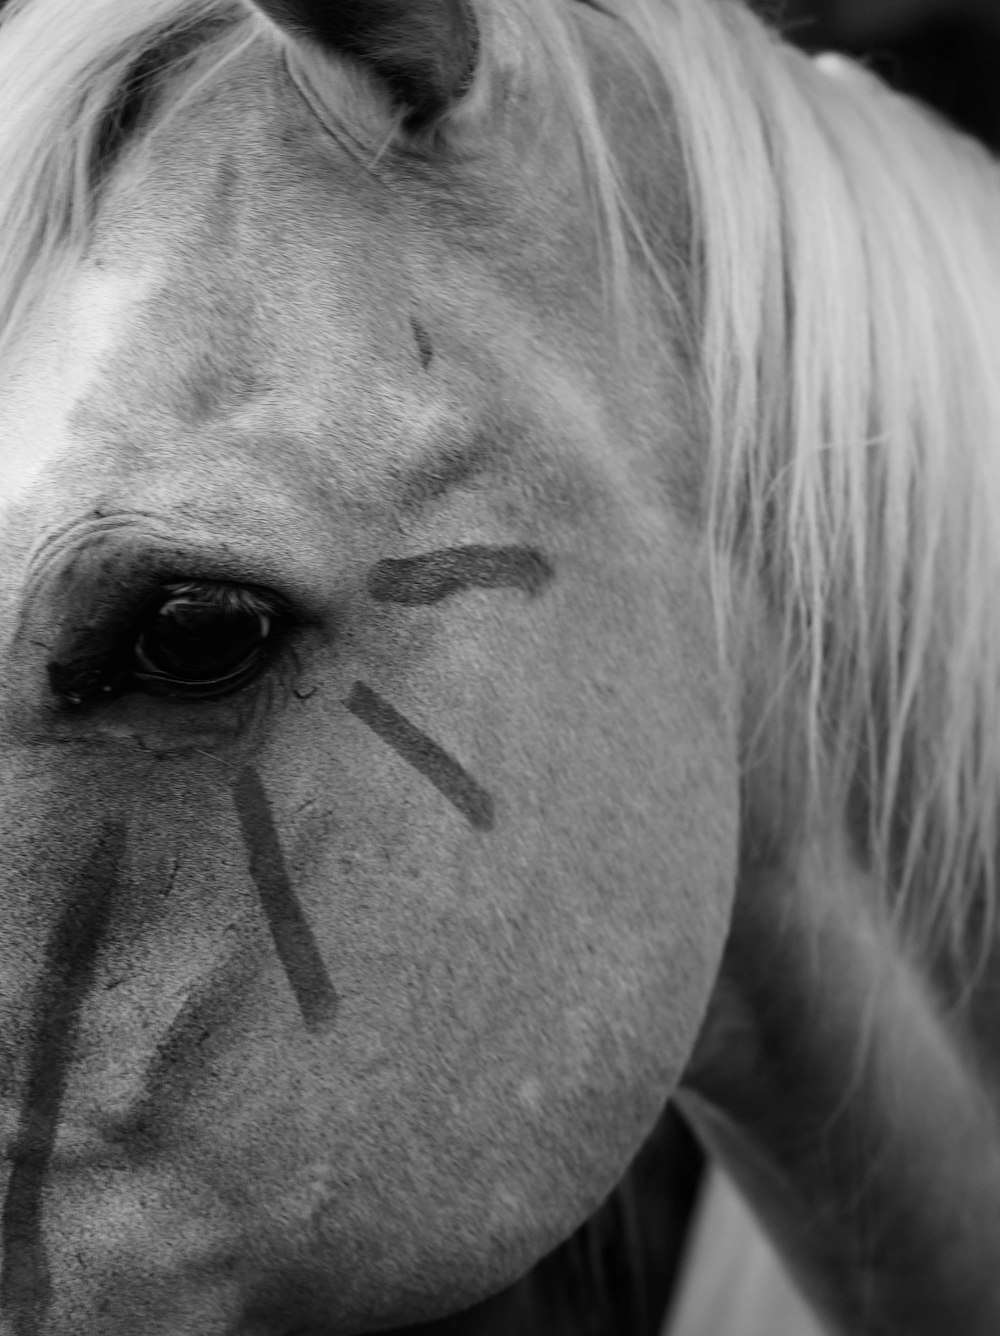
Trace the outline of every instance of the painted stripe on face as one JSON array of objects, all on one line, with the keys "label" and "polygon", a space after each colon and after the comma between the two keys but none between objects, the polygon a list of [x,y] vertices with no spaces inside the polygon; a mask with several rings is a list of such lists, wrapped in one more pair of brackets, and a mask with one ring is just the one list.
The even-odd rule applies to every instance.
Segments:
[{"label": "painted stripe on face", "polygon": [[476,830],[489,831],[494,827],[494,807],[492,797],[441,747],[418,729],[391,705],[365,684],[356,682],[346,703],[347,708],[416,769],[450,801]]},{"label": "painted stripe on face", "polygon": [[491,589],[501,587],[516,588],[535,596],[554,575],[553,566],[541,552],[527,547],[495,547],[470,545],[422,554],[411,558],[381,560],[375,565],[368,579],[368,592],[375,601],[415,606],[433,604],[467,588]]},{"label": "painted stripe on face", "polygon": [[117,825],[107,828],[98,845],[82,869],[48,941],[38,991],[27,1084],[2,1214],[3,1241],[0,1310],[9,1322],[12,1336],[37,1336],[45,1327],[45,1316],[51,1304],[51,1277],[41,1232],[43,1188],[55,1143],[80,1012],[93,980],[95,963],[109,915],[125,843],[125,827]]},{"label": "painted stripe on face", "polygon": [[433,348],[430,337],[425,328],[416,318],[411,316],[410,323],[423,369],[428,369],[433,358]]},{"label": "painted stripe on face", "polygon": [[335,1022],[338,999],[310,925],[294,891],[286,866],[267,794],[255,769],[249,766],[242,769],[233,786],[233,796],[248,856],[250,870],[276,949],[307,1029],[315,1034],[329,1029]]}]

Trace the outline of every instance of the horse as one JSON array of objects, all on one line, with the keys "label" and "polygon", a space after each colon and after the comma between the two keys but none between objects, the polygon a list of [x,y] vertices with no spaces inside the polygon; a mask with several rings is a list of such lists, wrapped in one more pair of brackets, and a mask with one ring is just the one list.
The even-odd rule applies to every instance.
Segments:
[{"label": "horse", "polygon": [[0,1008],[1,1336],[342,1336],[415,1327],[454,1336],[528,1330],[507,1299],[610,1197],[670,1101],[744,1195],[818,1318],[834,1330],[932,1336],[1000,1330],[996,870],[1000,709],[999,526],[1000,182],[992,159],[854,66],[800,56],[737,0],[7,0],[0,23]]}]

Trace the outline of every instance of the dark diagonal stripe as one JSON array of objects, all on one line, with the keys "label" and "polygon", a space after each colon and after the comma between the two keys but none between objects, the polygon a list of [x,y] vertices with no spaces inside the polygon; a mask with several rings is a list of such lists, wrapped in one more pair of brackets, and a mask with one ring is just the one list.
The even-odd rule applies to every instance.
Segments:
[{"label": "dark diagonal stripe", "polygon": [[413,606],[433,604],[467,588],[491,589],[501,587],[517,588],[531,595],[536,595],[553,576],[553,568],[541,552],[527,547],[494,547],[470,545],[426,553],[413,557],[378,561],[368,577],[368,592],[374,600]]},{"label": "dark diagonal stripe", "polygon": [[363,683],[356,682],[346,703],[347,708],[415,768],[449,800],[477,830],[489,831],[494,827],[493,799],[455,760],[436,743],[412,724],[391,705]]},{"label": "dark diagonal stripe", "polygon": [[124,845],[124,828],[117,826],[107,829],[70,892],[46,946],[39,986],[28,1076],[2,1214],[3,1239],[0,1308],[14,1336],[37,1336],[45,1328],[45,1316],[51,1304],[51,1279],[42,1236],[42,1195],[54,1144],[82,1006],[92,983],[95,962],[106,927]]},{"label": "dark diagonal stripe", "polygon": [[234,800],[248,854],[250,871],[281,962],[307,1028],[314,1033],[328,1028],[334,1023],[338,999],[310,925],[296,895],[288,874],[268,798],[256,770],[248,766],[242,769],[233,787]]}]

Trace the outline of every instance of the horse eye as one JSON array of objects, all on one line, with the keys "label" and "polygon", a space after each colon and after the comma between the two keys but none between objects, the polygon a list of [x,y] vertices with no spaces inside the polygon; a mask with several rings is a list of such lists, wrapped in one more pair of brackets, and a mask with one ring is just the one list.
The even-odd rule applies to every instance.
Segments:
[{"label": "horse eye", "polygon": [[212,582],[194,582],[165,586],[161,604],[147,617],[133,646],[131,679],[149,692],[194,698],[204,698],[232,693],[246,685],[262,670],[273,642],[280,611],[276,597],[250,588]]}]

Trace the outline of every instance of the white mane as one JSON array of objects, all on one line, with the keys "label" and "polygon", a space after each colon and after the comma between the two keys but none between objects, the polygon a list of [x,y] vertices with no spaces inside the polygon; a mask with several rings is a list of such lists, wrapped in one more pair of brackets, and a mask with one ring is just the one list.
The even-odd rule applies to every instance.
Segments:
[{"label": "white mane", "polygon": [[[721,615],[728,616],[733,555],[759,575],[780,628],[784,675],[804,697],[804,729],[817,803],[861,793],[869,824],[869,854],[920,945],[962,937],[973,909],[994,909],[1000,776],[1000,535],[1000,174],[988,155],[862,74],[822,68],[788,49],[736,0],[605,0],[605,7],[632,28],[663,74],[679,124],[693,208],[701,307],[689,315],[700,341],[703,389],[711,432],[716,579]],[[243,31],[251,19],[236,0],[12,0],[0,29],[0,341],[89,230],[98,139],[137,59],[205,23]],[[620,298],[627,288],[627,236],[637,228],[614,185],[616,174],[566,0],[532,0],[533,20],[580,124],[580,140],[605,218],[611,281]]]},{"label": "white mane", "polygon": [[713,430],[714,512],[719,551],[741,550],[762,577],[782,630],[785,674],[804,688],[808,748],[818,802],[853,789],[867,808],[869,856],[916,947],[961,943],[975,912],[988,929],[995,913],[1000,762],[1000,412],[1000,170],[987,153],[859,70],[844,78],[844,65],[822,68],[781,44],[739,4],[622,0],[658,58],[674,97],[687,151],[704,285],[700,325],[705,383]]}]

